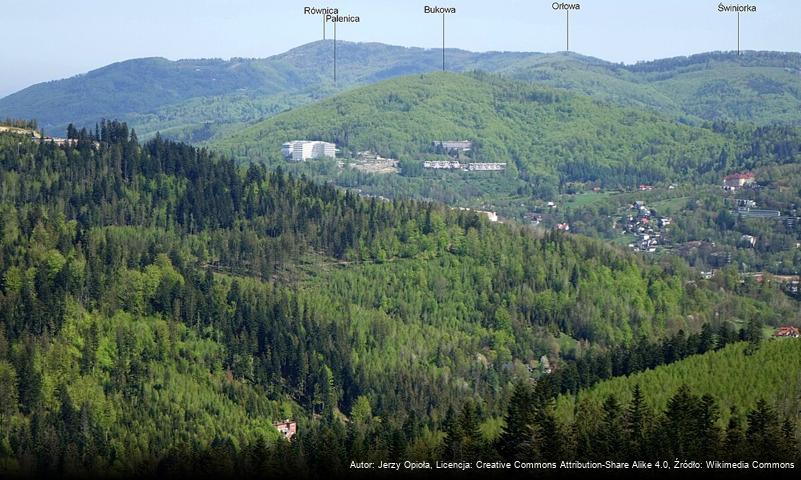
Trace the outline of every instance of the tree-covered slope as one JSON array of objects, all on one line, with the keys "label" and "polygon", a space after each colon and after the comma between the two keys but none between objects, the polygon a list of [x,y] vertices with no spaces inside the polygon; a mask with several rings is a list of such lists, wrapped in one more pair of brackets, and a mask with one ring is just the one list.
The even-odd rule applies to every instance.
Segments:
[{"label": "tree-covered slope", "polygon": [[618,107],[582,96],[484,74],[435,74],[405,77],[362,88],[271,118],[211,143],[214,148],[250,160],[280,161],[281,142],[298,138],[320,139],[335,142],[346,152],[370,149],[401,160],[418,160],[432,152],[431,142],[441,139],[468,139],[475,142],[473,156],[478,161],[507,162],[508,174],[525,178],[548,177],[557,182],[561,179],[589,181],[602,180],[626,185],[664,181],[696,172],[702,164],[715,162],[728,139],[710,129],[679,124],[666,117],[640,109]]},{"label": "tree-covered slope", "polygon": [[557,402],[557,413],[560,418],[571,421],[583,417],[587,410],[599,409],[608,396],[613,395],[621,402],[628,403],[635,385],[639,385],[646,400],[645,407],[648,413],[665,411],[671,398],[681,386],[685,385],[698,395],[710,395],[717,399],[721,411],[720,426],[725,428],[733,408],[742,412],[756,407],[759,400],[766,400],[784,416],[798,421],[798,408],[801,395],[801,342],[797,339],[774,339],[769,341],[763,341],[757,349],[745,342],[729,345],[722,349],[692,356],[672,364],[660,366],[652,370],[614,378],[600,383],[591,388],[579,391],[577,395],[562,395]]},{"label": "tree-covered slope", "polygon": [[797,53],[759,52],[744,52],[741,56],[717,52],[637,64],[628,68],[642,81],[652,86],[679,106],[686,115],[708,120],[747,122],[763,125],[778,123],[799,124],[798,107],[801,96],[801,55]]},{"label": "tree-covered slope", "polygon": [[[73,299],[67,298],[60,331],[51,337],[25,337],[24,341],[6,344],[4,328],[0,354],[0,393],[2,397],[0,439],[4,452],[0,459],[0,472],[26,474],[39,468],[46,472],[63,463],[63,470],[82,475],[100,470],[120,474],[147,466],[153,469],[154,461],[173,449],[224,441],[237,445],[260,441],[274,443],[280,436],[271,423],[284,416],[292,416],[292,405],[270,400],[246,382],[230,377],[223,365],[225,346],[182,324],[157,316],[148,316],[120,310],[112,314],[88,312]],[[157,279],[165,268],[175,281],[182,281],[165,257],[147,271]],[[6,294],[11,294],[7,279]]]},{"label": "tree-covered slope", "polygon": [[[542,354],[565,359],[628,344],[642,336],[658,342],[681,329],[696,331],[706,322],[799,321],[797,304],[775,289],[738,290],[702,280],[679,261],[656,265],[588,239],[491,223],[477,213],[436,204],[369,199],[256,165],[242,168],[207,151],[158,139],[140,145],[125,125],[104,122],[98,139],[80,131],[75,148],[0,134],[0,370],[2,470],[32,473],[163,471],[190,463],[213,470],[243,462],[276,458],[283,467],[295,461],[311,468],[339,468],[348,456],[384,456],[411,448],[436,456],[426,442],[466,400],[482,405],[482,418],[499,417],[517,379],[530,379]],[[299,421],[300,431],[289,453],[269,424],[290,415]]]},{"label": "tree-covered slope", "polygon": [[688,122],[711,121],[748,122],[763,125],[779,122],[797,124],[801,118],[797,113],[801,95],[801,55],[794,53],[747,51],[738,56],[735,52],[713,52],[625,65],[615,64],[573,54],[560,53],[522,59],[509,68],[501,68],[498,72],[514,78],[565,89],[621,105],[648,108]]},{"label": "tree-covered slope", "polygon": [[[207,146],[244,161],[265,162],[272,165],[285,163],[280,153],[281,142],[303,138],[336,142],[344,159],[353,159],[357,151],[370,150],[400,160],[401,175],[370,175],[322,161],[291,166],[318,179],[388,197],[414,197],[493,210],[512,218],[531,206],[532,199],[554,200],[556,192],[575,182],[607,189],[634,188],[642,184],[664,184],[687,181],[718,184],[722,175],[763,165],[792,163],[800,160],[796,146],[801,138],[799,127],[783,126],[758,127],[722,122],[707,122],[697,125],[684,123],[646,109],[620,106],[577,94],[508,79],[502,76],[476,72],[467,74],[439,73],[403,77],[364,87],[284,113],[208,142]],[[422,168],[423,160],[449,160],[431,144],[439,139],[466,139],[475,142],[468,161],[506,162],[505,173],[481,172],[427,171]]]},{"label": "tree-covered slope", "polygon": [[[641,459],[656,463],[659,471],[683,468],[681,462],[695,462],[695,468],[711,471],[722,467],[718,462],[729,462],[737,469],[754,468],[793,469],[797,464],[801,453],[797,439],[799,416],[799,350],[801,343],[796,339],[774,340],[757,348],[755,341],[732,343],[718,350],[713,337],[707,337],[715,350],[629,377],[618,377],[572,396],[562,396],[555,400],[548,391],[553,374],[533,384],[518,383],[510,400],[500,434],[494,444],[501,455],[508,459],[539,458],[558,462],[565,459],[584,461],[613,460],[630,463],[623,468],[633,468],[631,462]],[[482,441],[476,434],[464,434],[451,427],[447,432],[446,449]],[[461,418],[474,407],[467,403],[461,413]]]},{"label": "tree-covered slope", "polygon": [[68,79],[38,84],[2,99],[0,109],[3,113],[16,118],[39,118],[41,128],[54,135],[60,135],[67,123],[74,122],[83,126],[91,126],[103,119],[117,115],[128,116],[151,112],[168,105],[172,105],[194,97],[211,97],[239,91],[254,91],[264,87],[264,73],[259,71],[249,61],[191,60],[172,62],[162,58],[146,58],[117,63]]}]

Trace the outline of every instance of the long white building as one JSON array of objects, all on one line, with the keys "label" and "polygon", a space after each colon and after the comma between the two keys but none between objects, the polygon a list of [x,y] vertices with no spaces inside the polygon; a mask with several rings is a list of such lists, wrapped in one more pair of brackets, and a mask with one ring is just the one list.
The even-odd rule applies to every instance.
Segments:
[{"label": "long white building", "polygon": [[463,166],[457,161],[423,161],[423,168],[436,169],[458,169]]},{"label": "long white building", "polygon": [[501,171],[505,170],[506,163],[469,163],[467,167],[468,171]]},{"label": "long white building", "polygon": [[286,142],[282,146],[282,152],[285,157],[295,162],[302,162],[310,159],[327,158],[336,158],[336,145],[328,142],[318,141],[297,140],[297,141]]},{"label": "long white building", "polygon": [[507,163],[461,163],[457,161],[423,161],[423,167],[429,169],[461,169],[467,171],[504,171]]}]

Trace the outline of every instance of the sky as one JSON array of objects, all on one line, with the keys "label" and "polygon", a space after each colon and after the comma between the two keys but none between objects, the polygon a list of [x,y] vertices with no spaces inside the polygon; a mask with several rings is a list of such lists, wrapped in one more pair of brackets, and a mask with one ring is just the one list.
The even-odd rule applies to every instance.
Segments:
[{"label": "sky", "polygon": [[[338,40],[378,42],[402,46],[441,47],[442,38],[442,16],[423,14],[424,6],[456,7],[457,12],[446,18],[446,46],[474,51],[525,51],[548,52],[565,50],[565,11],[554,11],[550,0],[445,0],[441,1],[395,0],[129,0],[121,3],[104,0],[27,0],[21,1],[2,0],[0,11],[0,69],[0,97],[40,82],[65,78],[126,59],[157,56],[170,59],[199,58],[267,57],[322,38],[322,19],[303,14],[303,7],[338,7],[341,14],[359,15],[361,23],[341,24],[336,28]],[[570,13],[570,50],[610,61],[627,63],[718,50],[734,50],[737,46],[737,14],[717,12],[718,0],[566,0],[566,3],[580,3],[582,9]],[[801,51],[801,37],[796,29],[801,20],[801,3],[797,0],[763,0],[750,3],[757,6],[757,12],[740,15],[740,42],[743,50]]]}]

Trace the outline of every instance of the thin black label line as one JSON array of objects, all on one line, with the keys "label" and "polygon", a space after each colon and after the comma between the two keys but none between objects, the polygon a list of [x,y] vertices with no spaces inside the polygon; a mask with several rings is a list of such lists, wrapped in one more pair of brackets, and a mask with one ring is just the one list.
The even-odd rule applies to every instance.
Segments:
[{"label": "thin black label line", "polygon": [[324,15],[322,16],[323,20],[323,40],[326,40],[326,16]]},{"label": "thin black label line", "polygon": [[336,44],[336,26],[337,22],[333,22],[333,32],[334,54],[334,79],[335,85],[336,87],[337,79],[337,65]]},{"label": "thin black label line", "polygon": [[570,32],[569,11],[570,10],[566,10],[566,51],[570,52],[570,45],[569,40]]},{"label": "thin black label line", "polygon": [[445,15],[443,12],[442,17],[442,70],[445,71]]},{"label": "thin black label line", "polygon": [[737,11],[737,54],[739,55],[741,54],[740,49],[740,13],[741,12]]}]

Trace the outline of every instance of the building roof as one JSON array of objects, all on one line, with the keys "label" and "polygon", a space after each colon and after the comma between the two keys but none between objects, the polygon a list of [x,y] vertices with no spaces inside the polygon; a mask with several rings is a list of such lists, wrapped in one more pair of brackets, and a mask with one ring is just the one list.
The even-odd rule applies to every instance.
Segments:
[{"label": "building roof", "polygon": [[754,179],[755,177],[754,173],[750,172],[737,172],[739,173],[734,173],[726,176],[725,175],[724,180],[730,181],[728,180],[745,180]]},{"label": "building roof", "polygon": [[792,326],[780,326],[774,334],[774,336],[781,337],[796,337],[801,336],[801,332],[798,327]]}]

